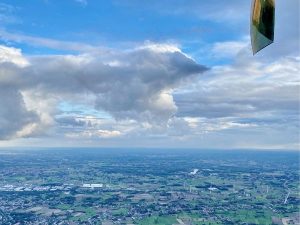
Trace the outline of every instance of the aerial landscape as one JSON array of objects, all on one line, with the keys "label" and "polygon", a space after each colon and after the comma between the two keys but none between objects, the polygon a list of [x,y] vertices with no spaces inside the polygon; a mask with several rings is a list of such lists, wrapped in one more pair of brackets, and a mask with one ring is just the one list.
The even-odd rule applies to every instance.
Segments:
[{"label": "aerial landscape", "polygon": [[292,225],[300,225],[300,0],[46,0],[0,0],[0,225]]},{"label": "aerial landscape", "polygon": [[117,224],[164,225],[253,224],[299,224],[300,195],[299,176],[299,155],[296,151],[283,153],[277,152],[215,150],[205,151],[182,149],[154,149],[46,149],[41,150],[1,150],[0,155],[0,224],[99,224],[108,225]]}]

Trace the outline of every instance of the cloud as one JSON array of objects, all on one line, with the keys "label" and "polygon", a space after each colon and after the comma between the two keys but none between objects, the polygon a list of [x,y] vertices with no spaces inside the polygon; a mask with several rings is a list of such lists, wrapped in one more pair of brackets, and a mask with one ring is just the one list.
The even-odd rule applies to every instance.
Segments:
[{"label": "cloud", "polygon": [[277,133],[281,131],[286,140],[280,139],[283,143],[295,143],[299,138],[299,123],[300,103],[299,99],[300,87],[300,80],[298,75],[300,71],[299,57],[284,57],[270,64],[260,63],[254,58],[250,59],[246,62],[238,60],[231,65],[220,66],[212,68],[209,72],[199,78],[198,83],[181,90],[173,94],[175,103],[178,108],[176,117],[190,118],[194,127],[199,128],[204,132],[213,133],[224,130],[234,130],[238,137],[232,141],[237,142],[247,137],[239,134],[248,132],[254,138],[249,143],[263,142],[259,136],[263,131]]},{"label": "cloud", "polygon": [[118,137],[122,135],[123,134],[119,131],[111,130],[113,131],[107,130],[95,130],[91,131],[87,130],[85,131],[74,133],[68,133],[66,136],[66,137],[71,138],[106,138],[111,138]]},{"label": "cloud", "polygon": [[87,44],[78,42],[66,41],[62,41],[53,39],[38,37],[27,35],[9,32],[3,29],[0,29],[0,38],[5,41],[10,42],[20,43],[24,43],[31,46],[44,47],[48,47],[46,48],[61,50],[74,51],[81,52],[104,51],[108,51],[108,49],[105,49],[101,47],[97,47]]},{"label": "cloud", "polygon": [[211,20],[215,21],[224,22],[224,20],[229,21],[240,19],[242,19],[245,17],[245,13],[249,13],[250,2],[235,0],[228,2],[222,2],[218,0],[212,0],[208,2],[207,1],[203,2],[204,1],[191,0],[187,2],[182,0],[158,0],[150,2],[146,0],[116,0],[115,3],[122,6],[133,7],[141,9],[145,9],[158,12],[159,13],[176,15],[195,16],[199,18]]},{"label": "cloud", "polygon": [[36,113],[27,109],[22,97],[21,93],[16,89],[12,87],[7,86],[0,83],[0,115],[0,140],[14,138],[22,136],[27,136],[31,133],[27,131],[31,128],[30,127],[39,122],[39,119]]},{"label": "cloud", "polygon": [[89,3],[88,2],[87,0],[75,0],[76,2],[81,4],[81,5],[85,6]]},{"label": "cloud", "polygon": [[237,41],[231,41],[217,42],[213,44],[211,52],[211,55],[216,58],[230,58],[234,57],[246,48],[247,48],[251,45],[249,44],[250,42],[248,38],[247,40]]},{"label": "cloud", "polygon": [[23,57],[21,52],[19,49],[4,47],[6,46],[0,46],[0,97],[0,139],[7,139],[18,136],[15,131],[22,133],[24,129],[28,129],[26,127],[31,125],[38,121],[38,117],[34,112],[27,110],[25,103],[24,103],[22,94],[18,90],[15,80],[16,76],[12,70],[17,70],[26,66],[29,65],[28,61]]},{"label": "cloud", "polygon": [[[217,147],[216,140],[231,146],[245,146],[246,142],[254,146],[293,146],[297,142],[299,105],[299,57],[290,56],[282,57],[271,63],[259,62],[258,58],[253,57],[241,50],[232,65],[216,66],[200,76],[207,68],[197,63],[174,45],[147,44],[130,50],[118,51],[110,51],[105,54],[94,52],[88,54],[40,56],[24,57],[19,49],[2,46],[0,54],[1,69],[0,82],[2,94],[0,115],[1,119],[0,139],[13,139],[23,137],[38,137],[42,135],[49,137],[76,141],[90,145],[87,139],[95,143],[106,143],[109,147],[112,143],[132,143],[144,145],[153,143],[164,146],[165,144],[178,146],[188,142],[190,146],[212,146]],[[282,137],[272,142],[271,137],[261,137],[265,131],[279,136],[279,129]],[[63,102],[73,103],[65,105],[63,110],[58,107]],[[98,114],[107,116],[94,117]],[[76,107],[77,103],[83,107]]]},{"label": "cloud", "polygon": [[17,8],[11,5],[3,3],[0,3],[0,25],[11,24],[18,23],[21,21],[15,16],[15,12],[17,11]]},{"label": "cloud", "polygon": [[[170,46],[159,45],[154,48],[139,48],[125,51],[111,52],[105,55],[101,53],[94,53],[78,55],[67,55],[23,57],[20,51],[13,48],[1,47],[1,70],[0,85],[6,85],[7,101],[2,102],[3,108],[8,109],[0,115],[5,125],[1,126],[1,137],[26,136],[34,134],[52,124],[63,121],[53,119],[58,111],[54,108],[62,101],[81,99],[89,95],[93,96],[93,107],[98,110],[106,111],[117,120],[123,120],[148,121],[152,123],[159,123],[166,121],[175,114],[177,109],[172,96],[172,90],[182,82],[192,78],[208,69],[197,63],[177,49],[168,50]],[[100,127],[95,131],[82,132],[83,135],[97,135],[102,137],[119,136],[118,130],[103,129]],[[9,111],[13,109],[11,104],[20,109],[16,112],[23,121],[15,122],[20,125],[13,127],[7,133],[7,127],[15,117],[9,117]],[[163,52],[157,49],[164,49]],[[38,120],[41,124],[36,124]]]},{"label": "cloud", "polygon": [[[203,72],[207,69],[193,61],[180,52],[165,52],[163,53],[148,49],[142,49],[125,52],[115,53],[111,56],[94,55],[39,57],[34,57],[30,59],[31,66],[23,70],[24,76],[29,78],[24,81],[28,88],[36,87],[48,93],[55,93],[80,95],[86,93],[95,95],[95,108],[110,112],[116,118],[120,119],[133,117],[143,119],[152,119],[152,116],[157,117],[168,117],[174,113],[176,109],[171,96],[168,92],[182,81],[192,76]],[[111,65],[111,61],[119,61],[117,65]]]},{"label": "cloud", "polygon": [[10,47],[0,46],[0,63],[12,63],[17,65],[21,67],[25,67],[25,66],[29,65],[28,59],[27,61],[22,55],[22,53],[20,49],[18,49]]}]

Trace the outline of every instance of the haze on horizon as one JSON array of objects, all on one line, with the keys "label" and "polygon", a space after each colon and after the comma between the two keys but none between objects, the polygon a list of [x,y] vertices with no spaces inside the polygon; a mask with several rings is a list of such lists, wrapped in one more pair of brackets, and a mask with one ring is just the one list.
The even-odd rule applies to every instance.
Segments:
[{"label": "haze on horizon", "polygon": [[68,0],[64,1],[48,0],[1,0],[0,8],[0,147],[33,146],[55,147],[59,146],[114,147],[154,147],[280,149],[300,149],[299,136],[299,80],[300,69],[299,0],[276,0],[276,23],[274,43],[253,57],[250,44],[249,27],[251,0],[243,1],[239,0],[225,1],[216,0],[206,1],[156,0],[151,2],[144,0],[113,0],[107,1],[85,0]]}]

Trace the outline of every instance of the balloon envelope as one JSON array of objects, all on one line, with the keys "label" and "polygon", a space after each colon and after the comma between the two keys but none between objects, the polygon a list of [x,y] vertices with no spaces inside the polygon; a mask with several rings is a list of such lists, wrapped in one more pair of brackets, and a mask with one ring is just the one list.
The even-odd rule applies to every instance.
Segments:
[{"label": "balloon envelope", "polygon": [[253,54],[255,54],[259,51],[274,42],[274,37],[275,14],[275,1],[273,0],[253,0],[252,6],[251,25],[251,39]]}]

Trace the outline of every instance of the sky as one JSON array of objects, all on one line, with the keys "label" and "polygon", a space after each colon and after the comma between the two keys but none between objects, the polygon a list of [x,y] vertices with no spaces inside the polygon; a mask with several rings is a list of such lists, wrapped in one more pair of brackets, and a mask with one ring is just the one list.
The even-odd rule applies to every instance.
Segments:
[{"label": "sky", "polygon": [[249,35],[251,0],[212,0],[208,1],[194,0],[58,0],[0,0],[0,147],[142,147],[177,148],[260,149],[300,150],[299,130],[300,68],[299,19],[300,0],[276,0],[276,15],[275,42],[256,55],[252,55]]}]

